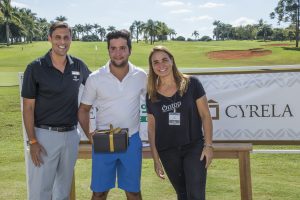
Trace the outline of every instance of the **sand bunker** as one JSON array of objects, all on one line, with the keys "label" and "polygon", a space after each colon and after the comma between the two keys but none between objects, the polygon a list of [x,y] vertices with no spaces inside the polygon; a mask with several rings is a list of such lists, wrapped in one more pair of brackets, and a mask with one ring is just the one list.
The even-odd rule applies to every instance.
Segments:
[{"label": "sand bunker", "polygon": [[264,56],[272,54],[272,52],[273,51],[260,48],[254,48],[256,49],[242,50],[230,50],[214,51],[207,53],[207,56],[211,59],[225,60],[236,59],[243,59],[255,57],[262,56]]},{"label": "sand bunker", "polygon": [[278,43],[280,44],[271,44],[261,45],[264,46],[280,46],[278,47],[283,46],[292,46],[292,44]]}]

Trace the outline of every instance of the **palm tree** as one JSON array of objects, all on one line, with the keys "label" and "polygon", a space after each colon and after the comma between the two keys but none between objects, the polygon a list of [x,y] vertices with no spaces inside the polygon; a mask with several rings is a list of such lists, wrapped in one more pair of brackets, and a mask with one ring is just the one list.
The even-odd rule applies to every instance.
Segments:
[{"label": "palm tree", "polygon": [[149,19],[145,25],[143,29],[144,33],[144,36],[146,40],[149,36],[150,38],[150,44],[154,44],[154,42],[156,34],[157,29],[156,28],[156,22],[151,19]]},{"label": "palm tree", "polygon": [[129,29],[131,37],[131,40],[133,37],[135,36],[133,36],[135,31],[135,27],[133,23],[132,25],[130,25]]},{"label": "palm tree", "polygon": [[90,34],[88,33],[92,33],[93,25],[89,24],[85,24],[83,27],[84,32],[88,35]]},{"label": "palm tree", "polygon": [[139,36],[143,29],[144,23],[145,22],[135,20],[130,27],[131,30],[132,28],[132,36],[134,31],[135,33],[135,34],[137,42],[137,44],[139,40]]},{"label": "palm tree", "polygon": [[157,21],[156,24],[156,32],[159,39],[160,40],[162,41],[167,40],[167,36],[169,33],[169,29],[167,25],[166,24],[166,23],[159,21]]},{"label": "palm tree", "polygon": [[214,26],[216,26],[213,31],[214,37],[217,39],[215,40],[219,40],[220,36],[220,31],[222,30],[220,30],[223,23],[219,20],[215,20],[213,23]]},{"label": "palm tree", "polygon": [[169,30],[169,36],[171,41],[174,37],[176,37],[177,34],[175,30],[171,28]]},{"label": "palm tree", "polygon": [[47,40],[49,26],[51,25],[47,22],[46,18],[37,18],[36,23],[37,28],[38,32],[38,36],[39,36],[38,40],[43,41]]},{"label": "palm tree", "polygon": [[194,30],[193,34],[192,32],[192,36],[196,37],[195,38],[195,40],[197,40],[199,36],[199,32],[197,30]]},{"label": "palm tree", "polygon": [[98,32],[98,28],[101,26],[99,24],[95,23],[93,24],[95,25],[92,25],[94,32],[94,33],[96,36]]},{"label": "palm tree", "polygon": [[100,36],[100,39],[102,42],[106,34],[106,29],[105,28],[100,26],[97,31]]},{"label": "palm tree", "polygon": [[54,19],[57,21],[59,21],[64,22],[68,20],[67,17],[61,15],[59,16],[58,16]]},{"label": "palm tree", "polygon": [[108,26],[107,31],[110,32],[117,30],[116,29],[116,27],[112,26]]},{"label": "palm tree", "polygon": [[36,13],[31,13],[33,12],[29,9],[23,8],[19,10],[21,18],[20,19],[25,29],[26,33],[26,41],[32,43],[32,39],[33,39],[35,33],[38,33],[38,29],[36,27],[36,22],[35,24],[36,18]]},{"label": "palm tree", "polygon": [[84,32],[84,26],[80,24],[76,24],[73,28],[77,34],[77,39],[79,40],[80,39],[80,35],[81,35],[81,37]]},{"label": "palm tree", "polygon": [[7,46],[11,45],[10,44],[10,24],[15,23],[19,25],[20,23],[19,18],[16,12],[17,9],[13,9],[13,7],[11,5],[11,0],[1,0],[0,3],[0,9],[3,15],[5,26],[6,34],[6,38]]}]

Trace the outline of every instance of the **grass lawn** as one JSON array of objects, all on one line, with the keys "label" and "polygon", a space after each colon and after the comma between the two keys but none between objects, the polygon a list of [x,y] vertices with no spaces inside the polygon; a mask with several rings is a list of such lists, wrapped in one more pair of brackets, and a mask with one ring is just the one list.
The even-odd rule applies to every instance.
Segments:
[{"label": "grass lawn", "polygon": [[[180,42],[168,41],[163,43],[159,42],[155,43],[155,45],[164,45],[168,47],[174,55],[178,68],[193,68],[198,67],[202,68],[217,67],[255,66],[287,65],[300,64],[300,60],[299,51],[291,46],[287,47],[271,46],[264,46],[276,43],[284,43],[295,44],[292,42],[270,42],[248,41],[222,41],[200,42]],[[0,86],[17,85],[17,72],[23,72],[28,63],[45,54],[50,47],[49,42],[35,42],[31,44],[13,45],[9,47],[4,46],[0,46]],[[82,59],[88,65],[91,70],[95,70],[106,63],[108,59],[106,42],[83,42],[73,41],[69,53]],[[255,57],[248,59],[226,60],[221,60],[209,59],[206,54],[211,51],[226,50],[246,50],[254,48],[262,48],[272,50],[272,54],[270,55],[259,57]],[[130,58],[131,62],[138,66],[147,69],[148,67],[148,56],[150,51],[154,45],[145,44],[144,42],[137,43],[139,44],[133,43],[133,47],[132,54]]]},{"label": "grass lawn", "polygon": [[[253,41],[230,41],[218,42],[163,42],[174,53],[178,67],[207,67],[275,65],[300,64],[299,51],[291,48],[264,46],[260,46],[268,43]],[[11,87],[0,87],[0,177],[0,200],[8,200],[12,199],[23,200],[27,198],[22,127],[19,90],[18,86]],[[298,200],[300,196],[300,154],[251,154],[251,164],[253,199],[258,200]],[[50,47],[46,41],[26,45],[0,46],[0,85],[17,85],[17,72],[22,72],[30,61],[44,54]],[[240,199],[238,160],[214,160],[208,172],[207,195],[207,200],[236,200]],[[143,159],[142,186],[143,200],[175,200],[176,196],[168,180],[161,180],[154,175],[152,159]],[[89,66],[93,70],[104,64],[107,60],[106,43],[93,43],[73,42],[70,53],[83,59]],[[272,50],[273,54],[267,56],[248,59],[219,61],[209,59],[204,55],[210,51],[225,49],[248,49],[261,47]],[[91,160],[85,160],[79,159],[76,165],[76,191],[77,199],[81,200],[90,199],[91,193],[89,188],[91,171]],[[133,53],[130,60],[135,64],[147,68],[147,57],[152,46],[144,43],[133,44]],[[254,149],[300,149],[300,146],[255,146]],[[108,199],[115,200],[125,199],[123,192],[115,188],[109,195]],[[98,51],[94,51],[97,44]]]},{"label": "grass lawn", "polygon": [[[20,107],[19,104],[19,89],[16,85],[15,87],[0,87],[0,117],[1,121],[0,126],[0,200],[13,199],[21,200],[26,199],[26,184],[23,142]],[[299,199],[300,193],[300,183],[299,179],[300,175],[300,154],[280,154],[276,155],[270,154],[251,154],[252,185],[253,189],[253,199],[258,200],[295,200]],[[225,160],[214,160],[208,172],[207,193],[207,199],[212,200],[236,200],[240,199],[239,181],[238,160]],[[176,198],[173,190],[168,180],[161,180],[154,175],[153,167],[153,163],[151,159],[144,159],[142,173],[142,192],[145,200],[175,200]],[[80,159],[77,163],[76,168],[76,189],[77,199],[82,200],[89,199],[91,194],[89,187],[91,170],[91,160],[84,160]],[[113,189],[109,195],[109,199],[116,200],[125,199],[124,193],[117,189]],[[300,149],[300,146],[255,146],[256,149],[264,149],[268,148],[279,149]]]}]

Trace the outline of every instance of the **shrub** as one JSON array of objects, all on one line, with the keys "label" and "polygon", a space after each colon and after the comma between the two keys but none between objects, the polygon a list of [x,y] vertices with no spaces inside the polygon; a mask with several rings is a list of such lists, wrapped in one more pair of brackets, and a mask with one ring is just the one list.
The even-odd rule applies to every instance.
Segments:
[{"label": "shrub", "polygon": [[96,35],[86,35],[82,37],[81,40],[84,41],[90,42],[91,41],[99,41],[99,37]]},{"label": "shrub", "polygon": [[174,40],[179,41],[185,41],[185,37],[181,36],[179,36]]},{"label": "shrub", "polygon": [[211,41],[212,39],[212,38],[208,36],[204,36],[200,38],[199,41]]}]

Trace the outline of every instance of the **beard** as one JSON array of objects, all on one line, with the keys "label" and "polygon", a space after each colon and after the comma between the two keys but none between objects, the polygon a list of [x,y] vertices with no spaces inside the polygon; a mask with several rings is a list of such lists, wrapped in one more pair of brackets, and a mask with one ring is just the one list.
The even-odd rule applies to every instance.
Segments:
[{"label": "beard", "polygon": [[116,67],[119,68],[123,68],[127,66],[128,64],[128,59],[125,60],[120,63],[115,62],[117,61],[111,60],[111,64]]}]

